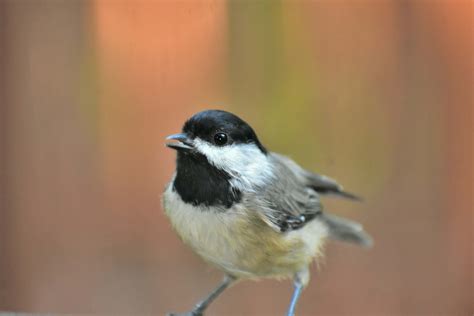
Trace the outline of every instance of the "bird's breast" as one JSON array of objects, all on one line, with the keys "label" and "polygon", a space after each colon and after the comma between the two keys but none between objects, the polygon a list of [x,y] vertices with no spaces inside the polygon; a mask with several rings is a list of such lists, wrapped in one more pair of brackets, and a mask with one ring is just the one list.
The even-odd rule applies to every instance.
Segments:
[{"label": "bird's breast", "polygon": [[259,217],[256,212],[245,208],[241,204],[235,205],[224,212],[216,208],[195,206],[184,202],[169,184],[164,194],[163,199],[164,209],[174,228],[183,241],[204,259],[231,274],[241,277],[250,277],[269,276],[280,277],[291,276],[296,272],[306,267],[319,251],[325,234],[323,225],[315,221],[307,225],[302,229],[283,234],[274,230]]}]

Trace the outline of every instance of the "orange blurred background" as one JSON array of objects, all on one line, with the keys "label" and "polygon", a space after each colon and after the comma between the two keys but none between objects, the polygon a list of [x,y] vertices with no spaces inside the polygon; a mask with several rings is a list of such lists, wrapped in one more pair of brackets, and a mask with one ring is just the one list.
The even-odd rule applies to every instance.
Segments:
[{"label": "orange blurred background", "polygon": [[[329,244],[324,262],[313,270],[313,277],[300,302],[298,315],[473,315],[473,133],[473,2],[468,0],[410,1],[180,1],[124,0],[118,1],[2,0],[0,8],[0,310],[39,313],[96,313],[157,314],[187,310],[219,282],[222,274],[206,265],[181,243],[172,230],[160,207],[160,194],[174,170],[174,153],[164,147],[164,136],[179,131],[185,119],[202,109],[217,108],[233,111],[251,124],[267,147],[291,156],[305,167],[331,176],[366,199],[360,204],[325,198],[326,210],[361,221],[375,239],[375,247],[368,251],[336,243]],[[209,308],[208,315],[284,315],[292,290],[291,282],[242,282],[229,290]]]}]

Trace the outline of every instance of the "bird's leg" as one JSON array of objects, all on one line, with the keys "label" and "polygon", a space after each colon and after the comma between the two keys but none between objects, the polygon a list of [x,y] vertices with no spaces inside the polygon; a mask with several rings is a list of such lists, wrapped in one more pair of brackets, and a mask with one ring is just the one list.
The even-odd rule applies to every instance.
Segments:
[{"label": "bird's leg", "polygon": [[291,300],[287,315],[288,316],[294,316],[295,312],[296,305],[302,291],[303,287],[304,286],[300,283],[295,281],[294,284],[294,291]]},{"label": "bird's leg", "polygon": [[192,312],[197,315],[201,315],[211,302],[215,299],[228,287],[235,281],[235,277],[230,276],[226,275],[220,285],[213,290],[206,298],[197,304],[196,305]]},{"label": "bird's leg", "polygon": [[297,303],[303,289],[308,282],[310,277],[308,268],[300,271],[295,275],[293,283],[294,285],[294,291],[291,300],[289,308],[287,314],[287,316],[294,316]]},{"label": "bird's leg", "polygon": [[183,314],[175,314],[173,313],[167,315],[169,316],[202,316],[205,310],[210,304],[212,302],[227,288],[237,279],[231,275],[226,275],[221,283],[203,300],[196,304],[194,308],[191,312]]}]

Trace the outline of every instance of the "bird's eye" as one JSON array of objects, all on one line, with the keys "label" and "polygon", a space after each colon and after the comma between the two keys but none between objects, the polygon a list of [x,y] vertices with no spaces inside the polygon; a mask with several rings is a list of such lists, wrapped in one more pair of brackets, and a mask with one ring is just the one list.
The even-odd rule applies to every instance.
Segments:
[{"label": "bird's eye", "polygon": [[214,135],[214,141],[216,145],[221,146],[225,145],[227,143],[228,139],[227,135],[224,133],[220,132]]}]

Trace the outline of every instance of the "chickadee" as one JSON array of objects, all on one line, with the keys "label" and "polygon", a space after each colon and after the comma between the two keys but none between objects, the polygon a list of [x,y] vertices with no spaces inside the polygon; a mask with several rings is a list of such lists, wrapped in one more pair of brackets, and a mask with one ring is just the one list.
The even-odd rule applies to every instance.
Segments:
[{"label": "chickadee", "polygon": [[312,261],[322,256],[322,246],[326,238],[349,242],[368,247],[373,241],[358,223],[323,212],[319,196],[329,194],[351,199],[358,198],[347,192],[333,179],[305,170],[288,157],[268,151],[259,140],[253,129],[243,120],[231,113],[218,110],[208,110],[193,115],[183,126],[182,133],[171,135],[166,139],[177,141],[166,144],[177,151],[177,169],[163,195],[164,209],[174,228],[184,242],[206,261],[224,271],[225,277],[222,283],[215,289],[190,312],[182,315],[199,316],[217,296],[236,280],[263,278],[293,278],[294,288],[287,315],[294,315],[295,307],[302,290],[308,283],[310,278],[309,267]]}]

